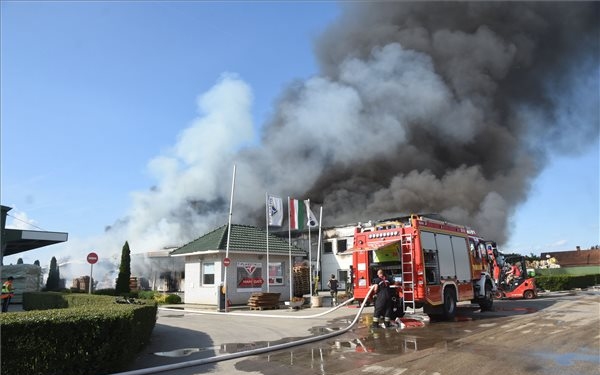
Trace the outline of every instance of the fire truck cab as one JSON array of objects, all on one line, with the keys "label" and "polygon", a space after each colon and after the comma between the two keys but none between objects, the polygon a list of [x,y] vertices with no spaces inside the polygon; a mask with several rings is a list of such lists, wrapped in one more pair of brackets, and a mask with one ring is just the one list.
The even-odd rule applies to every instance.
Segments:
[{"label": "fire truck cab", "polygon": [[360,224],[355,228],[353,253],[354,298],[361,303],[365,298],[378,269],[382,269],[394,283],[402,299],[403,310],[421,308],[429,315],[441,315],[448,319],[452,319],[456,313],[457,302],[468,301],[479,304],[483,311],[491,309],[496,288],[490,273],[486,242],[477,236],[475,232],[467,227],[420,215],[413,215],[405,217],[383,220],[373,224]]}]

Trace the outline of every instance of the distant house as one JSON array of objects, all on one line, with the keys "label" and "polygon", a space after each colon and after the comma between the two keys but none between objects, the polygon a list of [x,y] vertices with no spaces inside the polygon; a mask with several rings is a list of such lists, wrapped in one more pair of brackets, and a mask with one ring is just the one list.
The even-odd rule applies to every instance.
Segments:
[{"label": "distant house", "polygon": [[233,305],[246,304],[252,292],[267,292],[267,280],[270,293],[281,293],[280,300],[290,300],[290,254],[292,258],[292,266],[296,261],[300,261],[307,255],[305,251],[272,234],[268,235],[268,255],[267,251],[267,232],[253,226],[232,224],[229,239],[229,266],[225,266],[224,261],[226,256],[228,233],[228,226],[224,225],[171,252],[170,257],[185,257],[185,288],[184,303],[211,305],[218,306],[219,291],[226,272],[227,282],[227,297]]},{"label": "distant house", "polygon": [[184,271],[185,267],[183,258],[174,258],[170,257],[170,253],[176,249],[176,247],[166,247],[161,250],[134,254],[131,255],[131,266],[132,276],[137,277],[137,287],[142,290],[152,290],[164,292],[184,292],[185,288],[185,275]]},{"label": "distant house", "polygon": [[582,250],[578,245],[576,250],[552,252],[541,252],[541,259],[552,258],[553,256],[561,267],[599,266],[600,266],[600,249],[596,248],[586,250]]}]

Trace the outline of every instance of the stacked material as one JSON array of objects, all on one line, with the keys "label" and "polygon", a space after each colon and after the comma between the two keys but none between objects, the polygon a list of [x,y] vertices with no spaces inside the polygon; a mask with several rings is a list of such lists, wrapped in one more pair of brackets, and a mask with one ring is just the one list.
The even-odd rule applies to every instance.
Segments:
[{"label": "stacked material", "polygon": [[130,277],[129,285],[130,291],[137,291],[139,290],[138,281],[137,277]]},{"label": "stacked material", "polygon": [[253,293],[249,299],[247,304],[251,310],[275,309],[279,308],[279,303],[280,293],[268,293],[260,292],[258,293]]},{"label": "stacked material", "polygon": [[72,285],[71,290],[76,290],[88,292],[89,291],[89,287],[90,277],[88,276],[83,276],[78,278],[74,278],[72,281]]},{"label": "stacked material", "polygon": [[308,266],[303,265],[301,266],[295,266],[293,269],[293,295],[296,297],[301,297],[306,294],[310,294],[310,272]]}]

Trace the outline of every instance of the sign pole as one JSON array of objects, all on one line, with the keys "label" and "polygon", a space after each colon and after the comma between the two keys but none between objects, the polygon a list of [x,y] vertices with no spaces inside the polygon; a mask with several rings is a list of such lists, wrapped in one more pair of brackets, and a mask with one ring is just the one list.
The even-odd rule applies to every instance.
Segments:
[{"label": "sign pole", "polygon": [[92,280],[93,270],[93,262],[91,265],[90,275],[89,288],[89,294],[93,293],[92,292],[92,282],[93,278]]},{"label": "sign pole", "polygon": [[87,260],[89,264],[90,262],[91,267],[90,271],[89,290],[89,294],[93,293],[92,292],[93,278],[93,266],[98,260],[98,255],[94,252],[92,252],[87,255]]}]

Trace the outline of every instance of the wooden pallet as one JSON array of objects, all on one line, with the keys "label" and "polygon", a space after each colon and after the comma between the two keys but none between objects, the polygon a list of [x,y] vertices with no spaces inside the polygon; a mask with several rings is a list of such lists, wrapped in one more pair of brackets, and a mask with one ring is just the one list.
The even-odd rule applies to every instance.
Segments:
[{"label": "wooden pallet", "polygon": [[294,271],[293,275],[293,279],[294,295],[297,296],[301,296],[309,293],[310,289],[310,274],[308,266],[297,266],[292,270]]},{"label": "wooden pallet", "polygon": [[280,293],[266,293],[260,292],[258,293],[253,293],[249,299],[247,304],[251,310],[258,310],[275,309],[279,308],[279,303]]},{"label": "wooden pallet", "polygon": [[254,306],[248,305],[251,311],[252,310],[257,310],[261,311],[264,310],[268,310],[279,309],[279,305],[270,305],[258,306]]}]

